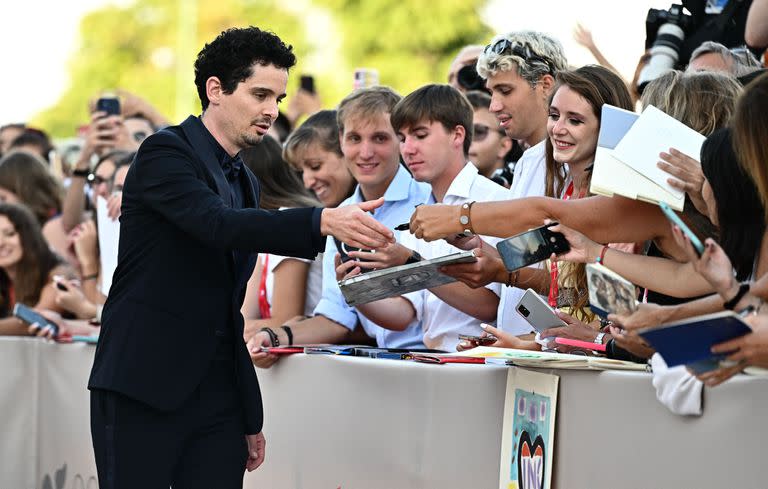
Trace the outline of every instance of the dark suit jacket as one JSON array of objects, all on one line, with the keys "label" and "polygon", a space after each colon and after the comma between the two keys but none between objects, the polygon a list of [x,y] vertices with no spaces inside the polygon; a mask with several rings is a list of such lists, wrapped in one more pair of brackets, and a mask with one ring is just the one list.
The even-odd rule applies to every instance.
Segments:
[{"label": "dark suit jacket", "polygon": [[[252,272],[258,251],[312,259],[323,247],[319,209],[297,209],[277,212],[258,210],[258,183],[254,175],[244,167],[240,174],[244,200],[244,209],[231,209],[230,189],[205,129],[199,121],[191,116],[179,126],[169,127],[148,138],[142,145],[128,173],[123,194],[118,264],[103,312],[101,332],[89,384],[90,389],[103,389],[117,392],[161,410],[171,411],[180,407],[201,381],[211,363],[217,342],[214,329],[234,325],[237,380],[245,411],[247,434],[261,432],[263,415],[260,392],[254,369],[242,338],[243,320],[240,311],[248,278]],[[247,266],[240,270],[234,270],[233,250],[247,251]]]}]

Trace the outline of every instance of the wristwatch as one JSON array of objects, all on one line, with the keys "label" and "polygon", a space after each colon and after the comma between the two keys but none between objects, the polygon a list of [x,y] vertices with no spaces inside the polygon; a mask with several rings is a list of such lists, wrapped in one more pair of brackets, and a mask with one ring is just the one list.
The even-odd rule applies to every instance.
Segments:
[{"label": "wristwatch", "polygon": [[77,169],[77,168],[72,171],[72,176],[75,177],[87,178],[90,174],[90,170],[88,169]]},{"label": "wristwatch", "polygon": [[417,251],[413,250],[411,254],[405,263],[406,264],[411,264],[419,262],[423,260],[423,258]]},{"label": "wristwatch", "polygon": [[599,344],[602,345],[603,343],[603,339],[606,334],[607,333],[601,332],[599,332],[593,341],[595,344]]}]

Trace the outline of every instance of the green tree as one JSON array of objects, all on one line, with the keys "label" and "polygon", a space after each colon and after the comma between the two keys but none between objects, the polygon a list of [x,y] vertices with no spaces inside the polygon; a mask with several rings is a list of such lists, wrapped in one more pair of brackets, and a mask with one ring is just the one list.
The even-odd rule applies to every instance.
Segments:
[{"label": "green tree", "polygon": [[251,24],[274,31],[293,44],[300,60],[307,52],[303,26],[294,13],[283,9],[279,0],[262,0],[245,2],[234,0],[208,0],[195,2],[188,0],[139,0],[129,6],[123,7],[110,6],[91,13],[81,20],[79,48],[69,61],[70,83],[56,104],[36,116],[33,122],[57,137],[71,137],[78,126],[89,122],[88,101],[98,96],[100,92],[121,88],[137,94],[148,100],[173,122],[180,121],[191,112],[199,112],[200,108],[194,85],[193,63],[196,55],[203,45],[226,28]]},{"label": "green tree", "polygon": [[71,137],[78,125],[88,123],[87,103],[104,90],[122,88],[146,98],[174,123],[200,110],[194,86],[193,62],[202,45],[227,27],[253,25],[274,31],[293,46],[299,60],[289,83],[289,95],[297,88],[300,73],[314,74],[324,106],[332,107],[352,89],[353,70],[358,67],[376,68],[380,74],[380,81],[405,94],[425,83],[445,81],[447,66],[454,54],[465,44],[488,41],[492,33],[481,22],[477,11],[486,0],[441,1],[411,0],[406,2],[389,0],[205,0],[137,0],[127,7],[109,6],[87,15],[80,24],[80,47],[69,62],[70,84],[57,103],[34,118],[33,122],[57,137]]},{"label": "green tree", "polygon": [[323,6],[337,13],[339,31],[335,35],[340,36],[344,59],[343,72],[347,86],[351,85],[354,67],[370,67],[379,70],[380,83],[391,86],[404,95],[424,84],[432,82],[446,83],[448,64],[461,47],[467,44],[486,43],[493,33],[480,19],[479,11],[485,4],[486,0],[411,0],[407,1],[389,0],[316,0],[315,4]]}]

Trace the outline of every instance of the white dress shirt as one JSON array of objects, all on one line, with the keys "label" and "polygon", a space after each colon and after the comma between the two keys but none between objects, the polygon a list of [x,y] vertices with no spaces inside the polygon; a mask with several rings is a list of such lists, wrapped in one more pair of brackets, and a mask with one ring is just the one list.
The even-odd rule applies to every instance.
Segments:
[{"label": "white dress shirt", "polygon": [[[545,195],[546,176],[545,145],[546,139],[542,141],[525,151],[515,167],[514,178],[506,199],[514,199],[528,197],[539,197]],[[525,290],[514,287],[503,287],[497,318],[497,322],[503,331],[516,335],[520,335],[533,332],[532,328],[524,318],[517,313],[515,308],[524,294]],[[534,268],[541,265],[533,265]]]},{"label": "white dress shirt", "polygon": [[[426,347],[454,352],[459,341],[458,334],[478,335],[483,332],[479,320],[456,309],[444,302],[427,289],[403,295],[408,300],[412,303],[418,318],[421,319],[424,333],[423,341]],[[508,199],[508,190],[479,174],[477,168],[469,161],[452,182],[442,202],[444,204],[459,205],[469,201],[495,201]],[[443,240],[428,242],[418,239],[405,231],[399,237],[401,244],[416,251],[426,259],[447,255],[462,251]],[[485,287],[500,295],[501,284],[493,283]],[[482,237],[487,243],[494,244],[500,239],[489,237]],[[434,195],[429,203],[435,203]]]}]

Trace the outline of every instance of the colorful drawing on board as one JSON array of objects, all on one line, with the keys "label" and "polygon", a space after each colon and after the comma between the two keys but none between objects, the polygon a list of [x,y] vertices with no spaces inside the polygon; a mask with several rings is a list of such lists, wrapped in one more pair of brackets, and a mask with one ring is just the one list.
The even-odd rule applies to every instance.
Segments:
[{"label": "colorful drawing on board", "polygon": [[517,481],[517,487],[521,489],[542,489],[544,480],[546,455],[549,448],[549,436],[550,398],[520,389],[515,389],[515,409],[513,425],[513,454],[509,477],[513,481]]},{"label": "colorful drawing on board", "polygon": [[559,378],[556,376],[514,368],[509,371],[508,375],[501,454],[500,477],[499,489],[549,489],[551,484],[557,390]]}]

